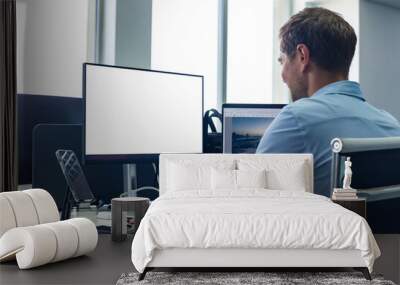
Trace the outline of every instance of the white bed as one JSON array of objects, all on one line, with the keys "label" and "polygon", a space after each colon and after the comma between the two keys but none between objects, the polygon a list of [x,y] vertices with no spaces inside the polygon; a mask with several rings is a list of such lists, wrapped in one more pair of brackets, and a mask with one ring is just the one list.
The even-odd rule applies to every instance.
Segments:
[{"label": "white bed", "polygon": [[332,202],[328,198],[312,194],[313,169],[312,156],[305,154],[223,155],[219,154],[183,155],[168,154],[160,156],[160,198],[153,202],[142,221],[134,238],[132,246],[132,262],[143,278],[148,269],[158,267],[351,267],[364,269],[363,273],[368,278],[375,259],[381,254],[367,223],[362,217]]}]

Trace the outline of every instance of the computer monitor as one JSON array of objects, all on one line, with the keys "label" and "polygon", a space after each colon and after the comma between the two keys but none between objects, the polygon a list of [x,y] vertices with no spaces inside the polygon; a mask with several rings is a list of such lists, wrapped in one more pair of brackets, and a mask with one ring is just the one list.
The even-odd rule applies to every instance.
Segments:
[{"label": "computer monitor", "polygon": [[85,112],[84,129],[84,153],[86,161],[99,162],[136,162],[157,160],[159,153],[202,153],[203,143],[203,76],[160,71],[94,64],[86,63],[83,69],[83,79]]},{"label": "computer monitor", "polygon": [[255,153],[258,145],[265,131],[278,114],[285,105],[283,104],[223,104],[223,153]]}]

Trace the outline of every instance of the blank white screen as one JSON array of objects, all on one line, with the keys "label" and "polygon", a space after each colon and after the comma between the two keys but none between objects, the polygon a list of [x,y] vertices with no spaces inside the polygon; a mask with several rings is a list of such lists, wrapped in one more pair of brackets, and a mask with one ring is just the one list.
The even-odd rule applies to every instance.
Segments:
[{"label": "blank white screen", "polygon": [[86,104],[85,139],[86,155],[146,154],[169,153],[202,153],[202,135],[203,93],[202,77],[196,76],[191,76],[118,68],[90,65],[86,65]]}]

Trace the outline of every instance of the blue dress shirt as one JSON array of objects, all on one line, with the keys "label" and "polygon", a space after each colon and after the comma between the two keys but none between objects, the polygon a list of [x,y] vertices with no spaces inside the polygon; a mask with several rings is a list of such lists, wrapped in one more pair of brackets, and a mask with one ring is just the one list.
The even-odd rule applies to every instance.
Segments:
[{"label": "blue dress shirt", "polygon": [[286,106],[271,124],[264,134],[257,148],[257,153],[312,153],[314,158],[314,193],[323,195],[330,196],[331,152],[330,141],[335,137],[346,138],[368,138],[379,137],[400,136],[400,123],[391,115],[385,111],[377,109],[365,101],[358,83],[350,81],[338,81],[325,86],[319,90],[310,97],[301,99]]}]

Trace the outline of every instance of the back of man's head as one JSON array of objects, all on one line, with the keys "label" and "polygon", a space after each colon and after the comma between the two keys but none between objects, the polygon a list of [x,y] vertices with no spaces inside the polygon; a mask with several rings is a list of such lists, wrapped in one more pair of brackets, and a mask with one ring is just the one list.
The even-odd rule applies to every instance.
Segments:
[{"label": "back of man's head", "polygon": [[341,73],[347,77],[352,59],[354,55],[357,39],[356,35],[351,25],[340,16],[334,12],[323,8],[307,8],[292,16],[288,22],[280,29],[281,47],[281,52],[290,57],[294,56],[298,44],[304,44],[309,48],[311,61],[315,63],[318,67],[330,72]]}]

